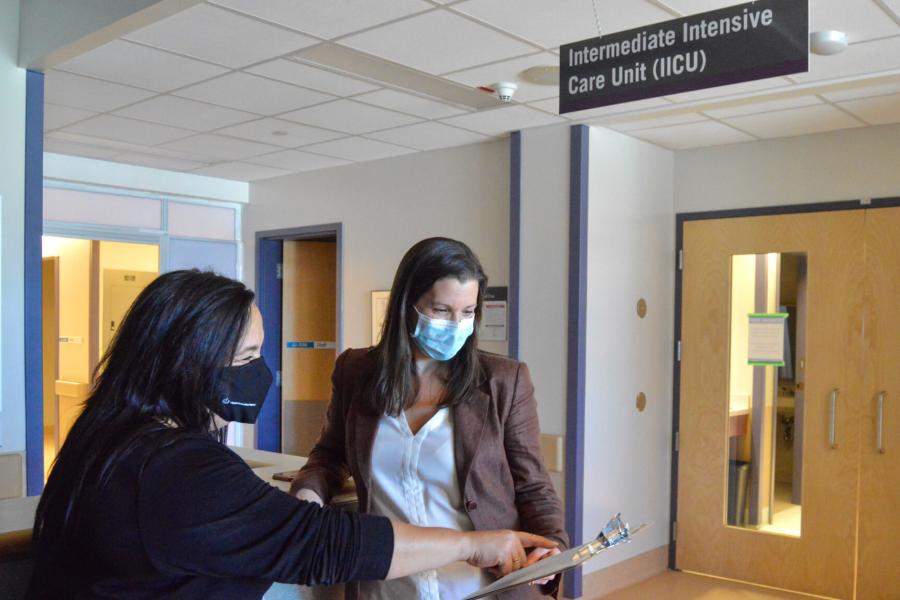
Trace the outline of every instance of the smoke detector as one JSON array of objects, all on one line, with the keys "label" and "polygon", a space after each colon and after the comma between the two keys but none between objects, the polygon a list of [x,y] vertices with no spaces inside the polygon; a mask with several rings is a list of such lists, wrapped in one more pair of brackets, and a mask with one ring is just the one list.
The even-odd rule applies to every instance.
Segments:
[{"label": "smoke detector", "polygon": [[518,85],[513,82],[498,82],[493,86],[499,99],[503,102],[510,102],[513,96],[518,89]]}]

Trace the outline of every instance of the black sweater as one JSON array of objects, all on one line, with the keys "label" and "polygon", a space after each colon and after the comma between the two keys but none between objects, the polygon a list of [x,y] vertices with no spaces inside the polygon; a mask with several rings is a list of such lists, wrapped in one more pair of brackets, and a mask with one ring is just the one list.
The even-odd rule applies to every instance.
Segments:
[{"label": "black sweater", "polygon": [[[346,581],[384,579],[390,566],[394,539],[391,523],[384,518],[340,511],[297,500],[259,479],[233,451],[206,436],[186,434],[173,445],[153,451],[152,439],[120,461],[96,502],[83,510],[75,542],[66,547],[53,543],[37,543],[35,568],[28,597],[44,599],[87,598],[247,599],[260,598],[273,581],[313,585]],[[55,539],[50,519],[44,540]]]}]

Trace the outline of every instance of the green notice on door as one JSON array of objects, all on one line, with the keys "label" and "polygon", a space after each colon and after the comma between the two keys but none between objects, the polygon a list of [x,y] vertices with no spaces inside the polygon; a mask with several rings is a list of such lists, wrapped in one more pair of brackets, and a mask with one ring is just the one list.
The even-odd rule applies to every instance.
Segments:
[{"label": "green notice on door", "polygon": [[789,313],[749,313],[748,358],[748,364],[755,366],[784,366],[785,338],[786,322]]}]

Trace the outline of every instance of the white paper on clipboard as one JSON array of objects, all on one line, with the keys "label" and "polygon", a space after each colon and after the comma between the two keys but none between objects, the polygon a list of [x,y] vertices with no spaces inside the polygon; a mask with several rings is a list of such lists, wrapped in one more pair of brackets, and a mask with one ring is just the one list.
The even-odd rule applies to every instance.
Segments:
[{"label": "white paper on clipboard", "polygon": [[630,542],[633,536],[648,526],[644,524],[632,529],[621,519],[620,513],[609,521],[597,538],[587,543],[554,556],[543,559],[533,565],[517,570],[468,596],[463,600],[474,600],[529,583],[536,580],[551,577],[582,565],[595,556],[615,546]]}]

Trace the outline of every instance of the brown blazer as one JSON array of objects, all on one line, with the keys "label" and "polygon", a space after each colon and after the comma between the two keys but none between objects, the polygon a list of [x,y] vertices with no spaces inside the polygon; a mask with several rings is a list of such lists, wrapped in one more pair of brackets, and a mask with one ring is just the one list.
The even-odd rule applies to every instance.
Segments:
[{"label": "brown blazer", "polygon": [[[474,393],[453,407],[455,459],[463,506],[476,530],[507,529],[536,533],[558,541],[564,550],[569,540],[563,524],[563,509],[541,459],[538,419],[533,385],[526,364],[501,356],[479,351],[483,378]],[[371,409],[365,397],[368,383],[376,365],[371,349],[350,349],[339,356],[332,376],[333,394],[322,433],[307,462],[292,483],[292,491],[306,488],[314,490],[327,504],[349,475],[355,479],[360,512],[370,511],[371,455],[380,415]],[[505,600],[538,598],[541,592],[555,595],[559,577],[539,590],[526,586],[500,595]]]}]

